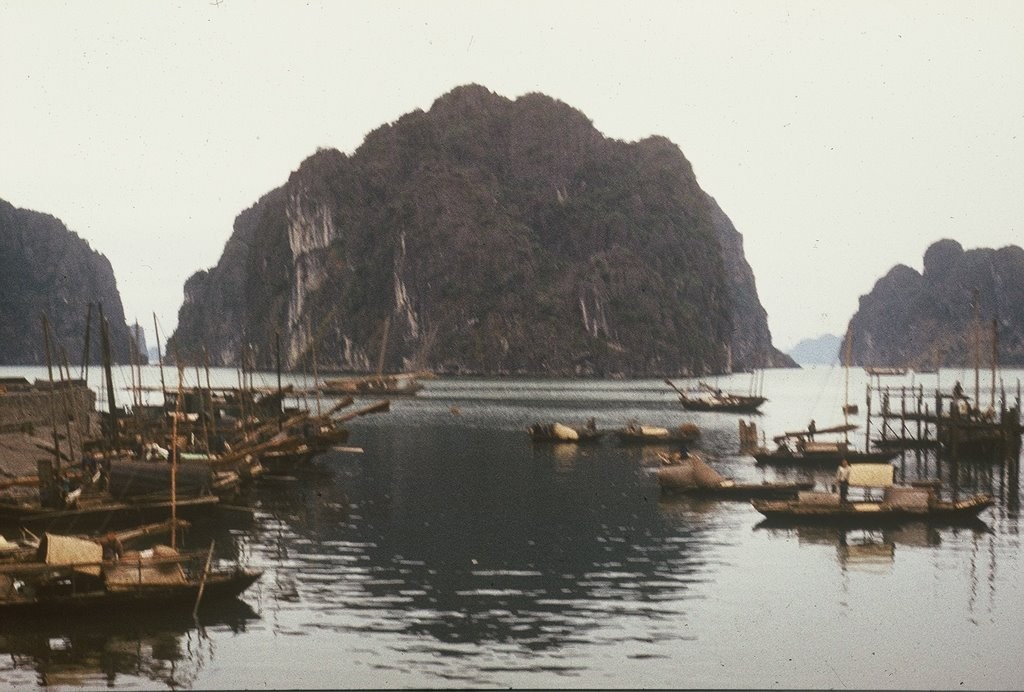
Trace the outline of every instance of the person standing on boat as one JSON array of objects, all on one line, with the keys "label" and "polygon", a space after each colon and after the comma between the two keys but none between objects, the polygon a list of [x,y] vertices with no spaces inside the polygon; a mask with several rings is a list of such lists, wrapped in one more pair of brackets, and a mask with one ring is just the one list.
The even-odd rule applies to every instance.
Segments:
[{"label": "person standing on boat", "polygon": [[816,424],[813,418],[809,423],[807,428],[808,432],[808,440],[813,441],[816,430]]},{"label": "person standing on boat", "polygon": [[844,458],[836,472],[836,481],[839,487],[840,503],[847,503],[847,498],[849,485],[850,471],[850,466],[848,460]]}]

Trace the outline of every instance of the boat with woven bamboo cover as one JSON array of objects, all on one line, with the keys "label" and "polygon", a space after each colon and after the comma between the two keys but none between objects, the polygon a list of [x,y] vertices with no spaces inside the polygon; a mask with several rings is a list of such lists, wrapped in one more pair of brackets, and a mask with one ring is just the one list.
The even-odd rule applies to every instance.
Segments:
[{"label": "boat with woven bamboo cover", "polygon": [[37,561],[0,566],[0,612],[4,615],[38,615],[46,613],[66,613],[101,608],[108,612],[114,609],[135,609],[174,604],[192,608],[198,607],[200,599],[211,600],[236,597],[256,581],[263,572],[236,567],[231,569],[211,569],[212,551],[180,552],[165,545],[140,553],[127,553],[118,559],[103,559],[103,547],[93,541],[46,533]]},{"label": "boat with woven bamboo cover", "polygon": [[657,478],[662,492],[709,498],[748,501],[756,498],[767,499],[795,498],[800,490],[808,490],[814,486],[814,482],[764,482],[759,484],[747,483],[738,483],[719,474],[707,464],[699,454],[691,452],[684,457],[674,457],[666,455],[660,455],[665,465],[658,469]]}]

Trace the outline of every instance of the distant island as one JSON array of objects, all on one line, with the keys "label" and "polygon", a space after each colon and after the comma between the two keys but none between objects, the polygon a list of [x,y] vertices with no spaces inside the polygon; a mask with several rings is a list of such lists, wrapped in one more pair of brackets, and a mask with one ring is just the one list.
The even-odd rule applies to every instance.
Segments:
[{"label": "distant island", "polygon": [[841,362],[840,351],[842,347],[843,337],[830,334],[824,334],[817,337],[804,339],[797,343],[793,348],[788,351],[788,355],[797,363],[801,365],[828,365]]},{"label": "distant island", "polygon": [[475,84],[445,93],[425,112],[417,110],[371,132],[352,156],[324,148],[306,159],[282,187],[271,191],[239,215],[218,264],[189,278],[176,330],[167,348],[192,359],[206,349],[215,364],[236,364],[245,350],[259,366],[272,364],[276,334],[283,340],[282,361],[286,367],[309,366],[314,348],[321,367],[361,372],[419,370],[453,374],[518,374],[571,376],[686,375],[795,364],[774,347],[740,235],[712,197],[700,189],[690,165],[677,146],[661,136],[628,143],[604,137],[584,114],[548,96],[532,93],[511,101]]}]

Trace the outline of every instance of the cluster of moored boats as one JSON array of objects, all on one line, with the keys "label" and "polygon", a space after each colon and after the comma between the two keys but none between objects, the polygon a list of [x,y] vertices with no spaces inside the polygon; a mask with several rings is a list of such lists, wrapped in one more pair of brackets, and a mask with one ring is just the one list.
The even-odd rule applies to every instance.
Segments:
[{"label": "cluster of moored boats", "polygon": [[[352,410],[354,399],[346,396],[322,413],[283,407],[285,390],[259,392],[254,389],[196,387],[186,390],[180,386],[176,391],[165,390],[162,406],[134,405],[130,411],[113,408],[101,415],[101,434],[72,450],[73,433],[60,438],[55,432],[49,458],[36,461],[36,474],[0,479],[0,613],[65,613],[76,610],[170,603],[187,604],[197,609],[202,601],[240,594],[260,577],[260,572],[237,566],[221,569],[214,561],[214,546],[198,551],[179,550],[177,536],[185,526],[225,507],[239,511],[236,501],[246,484],[286,476],[328,449],[359,450],[342,446],[349,438],[344,423],[356,417],[389,410],[390,401],[383,400]],[[151,546],[143,550],[130,549],[141,538]],[[51,386],[57,399],[61,388]],[[168,539],[154,544],[154,536]]]},{"label": "cluster of moored boats", "polygon": [[[815,481],[743,483],[722,476],[710,466],[701,454],[687,447],[701,436],[697,426],[687,422],[676,428],[648,426],[634,422],[614,432],[620,442],[679,446],[678,451],[658,453],[662,463],[656,474],[662,492],[709,498],[748,501],[769,521],[800,522],[827,522],[871,525],[916,520],[947,523],[976,519],[980,512],[994,504],[993,497],[981,493],[964,498],[942,499],[936,482],[924,482],[903,486],[894,483],[894,467],[889,463],[899,451],[860,451],[853,448],[844,435],[857,426],[847,424],[816,430],[812,422],[808,429],[782,433],[773,439],[775,446],[741,445],[741,452],[751,455],[758,466],[781,466],[808,470],[835,469],[844,461],[849,462],[849,487],[855,488],[852,500],[837,491],[835,483],[817,491]],[[768,399],[760,396],[728,394],[703,383],[693,393],[680,390],[666,380],[678,392],[684,409],[736,413],[754,411]],[[605,434],[590,421],[586,426],[574,427],[559,423],[533,424],[528,431],[534,442],[580,443],[599,440]],[[822,435],[844,433],[843,440],[822,440]],[[741,420],[741,441],[746,425]],[[752,431],[756,439],[756,427],[751,424]]]}]

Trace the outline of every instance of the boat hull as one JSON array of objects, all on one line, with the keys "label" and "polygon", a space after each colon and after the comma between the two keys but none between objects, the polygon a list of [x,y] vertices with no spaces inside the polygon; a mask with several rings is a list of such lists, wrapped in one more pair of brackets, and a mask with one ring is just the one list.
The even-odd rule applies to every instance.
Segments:
[{"label": "boat hull", "polygon": [[883,463],[891,461],[899,455],[900,451],[888,451],[866,452],[847,451],[803,452],[782,453],[776,452],[757,452],[753,454],[758,465],[807,466],[812,467],[837,466],[845,459],[851,463]]},{"label": "boat hull", "polygon": [[[160,605],[179,604],[192,606],[198,598],[200,585],[198,579],[187,583],[170,585],[147,585],[118,589],[102,589],[31,599],[0,599],[0,612],[5,616],[28,616],[65,614],[71,612],[82,612],[101,609],[105,612],[116,611],[128,612]],[[203,585],[201,603],[237,597],[263,575],[261,571],[239,569],[231,572],[210,574]]]},{"label": "boat hull", "polygon": [[794,483],[735,484],[730,486],[702,487],[677,483],[672,480],[670,473],[659,472],[658,476],[659,484],[663,493],[667,494],[680,495],[702,498],[739,501],[749,501],[757,499],[785,499],[796,498],[800,491],[812,489],[814,482]]},{"label": "boat hull", "polygon": [[[604,437],[605,431],[585,427],[573,428],[566,426],[560,426],[563,432],[559,434],[557,424],[546,424],[536,423],[529,427],[528,432],[533,442],[544,443],[558,443],[573,444],[598,442]],[[572,430],[575,434],[575,439],[564,436],[565,431]]]},{"label": "boat hull", "polygon": [[775,500],[754,500],[751,505],[773,523],[809,523],[863,526],[896,524],[922,521],[935,524],[951,524],[975,522],[981,512],[994,504],[994,499],[987,495],[977,495],[966,500],[956,502],[940,501],[932,503],[926,508],[914,509],[899,507],[883,502],[853,502],[834,505],[819,505],[797,501]]},{"label": "boat hull", "polygon": [[683,408],[690,411],[707,412],[742,413],[757,413],[761,405],[768,400],[764,397],[736,397],[736,401],[712,401],[696,398],[680,396],[680,402]]},{"label": "boat hull", "polygon": [[678,433],[665,435],[654,435],[624,431],[620,430],[615,433],[620,444],[633,445],[655,445],[678,444],[695,442],[700,437],[699,433],[688,433],[682,434]]},{"label": "boat hull", "polygon": [[[58,531],[63,530],[85,531],[90,530],[101,530],[116,526],[123,526],[165,520],[171,515],[171,503],[168,499],[158,501],[116,502],[70,509],[53,509],[24,504],[6,503],[0,504],[0,525],[25,527],[34,530]],[[220,499],[213,495],[194,498],[177,499],[176,513],[179,518],[193,519],[200,518],[218,505]]]}]

